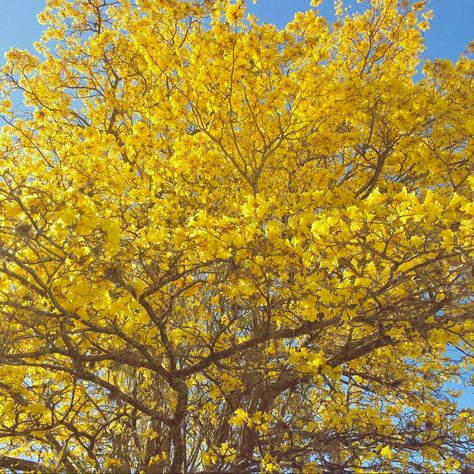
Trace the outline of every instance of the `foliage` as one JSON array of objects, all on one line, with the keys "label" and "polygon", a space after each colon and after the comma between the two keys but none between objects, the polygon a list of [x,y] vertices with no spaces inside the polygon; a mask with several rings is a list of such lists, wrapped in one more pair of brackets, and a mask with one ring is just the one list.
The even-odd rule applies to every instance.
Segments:
[{"label": "foliage", "polygon": [[39,19],[48,26],[35,54],[12,49],[2,70],[0,165],[0,467],[68,472],[301,471],[377,470],[425,472],[466,469],[474,460],[473,411],[459,408],[448,381],[469,380],[474,325],[472,319],[473,233],[474,67],[466,52],[455,64],[443,59],[423,65],[423,79],[414,80],[423,49],[423,32],[431,15],[422,1],[371,0],[359,13],[348,14],[337,0],[337,21],[331,26],[319,15],[316,2],[281,30],[246,15],[244,0],[49,0]]}]

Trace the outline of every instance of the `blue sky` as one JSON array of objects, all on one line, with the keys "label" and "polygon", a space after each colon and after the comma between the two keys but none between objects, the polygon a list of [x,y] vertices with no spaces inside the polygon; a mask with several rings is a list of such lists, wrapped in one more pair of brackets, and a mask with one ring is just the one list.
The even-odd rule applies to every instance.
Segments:
[{"label": "blue sky", "polygon": [[[469,42],[474,39],[474,0],[431,0],[430,5],[434,12],[434,16],[431,29],[426,33],[426,39],[427,49],[424,56],[429,59],[440,58],[448,58],[454,60],[462,53]],[[44,8],[45,0],[0,0],[0,51],[2,55],[12,47],[25,48],[30,48],[35,40],[39,39],[43,27],[36,22],[36,14]],[[291,19],[296,11],[308,9],[310,0],[258,0],[255,6],[249,0],[249,7],[263,21],[274,23],[278,26],[282,26]],[[333,6],[333,0],[324,0],[320,10],[328,18],[332,18]],[[345,0],[346,5],[355,4],[355,0]]]}]

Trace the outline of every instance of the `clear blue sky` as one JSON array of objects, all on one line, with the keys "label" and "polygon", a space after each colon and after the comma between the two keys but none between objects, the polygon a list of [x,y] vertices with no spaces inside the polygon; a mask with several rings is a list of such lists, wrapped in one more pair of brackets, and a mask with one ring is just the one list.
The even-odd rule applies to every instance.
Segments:
[{"label": "clear blue sky", "polygon": [[[474,0],[431,0],[431,8],[435,11],[431,29],[426,34],[427,49],[425,55],[428,59],[441,58],[448,58],[454,60],[461,54],[469,42],[474,39]],[[33,42],[39,38],[43,27],[36,22],[36,15],[44,6],[45,0],[0,0],[0,51],[2,55],[12,47],[25,48],[30,48]],[[249,1],[249,7],[262,21],[274,23],[278,26],[282,26],[291,19],[296,11],[308,9],[310,0],[258,0],[256,6]],[[328,18],[332,18],[333,6],[333,0],[324,0],[320,11]],[[345,0],[345,4],[355,4],[355,0]]]},{"label": "clear blue sky", "polygon": [[[456,60],[474,37],[474,0],[431,0],[430,7],[434,12],[434,17],[431,23],[431,29],[425,33],[427,49],[424,54],[427,59],[444,58]],[[2,55],[12,47],[27,49],[31,48],[34,41],[39,39],[43,27],[37,23],[36,14],[44,8],[45,0],[0,0],[0,51]],[[295,12],[309,8],[310,0],[257,0],[256,6],[249,0],[249,8],[262,21],[273,23],[280,27],[284,25],[291,20]],[[333,19],[333,0],[325,0],[320,8],[321,13],[329,19]],[[461,399],[461,406],[474,406],[474,398],[469,389]],[[355,0],[344,0],[346,5],[356,5]],[[452,388],[460,389],[460,385],[450,384]]]}]

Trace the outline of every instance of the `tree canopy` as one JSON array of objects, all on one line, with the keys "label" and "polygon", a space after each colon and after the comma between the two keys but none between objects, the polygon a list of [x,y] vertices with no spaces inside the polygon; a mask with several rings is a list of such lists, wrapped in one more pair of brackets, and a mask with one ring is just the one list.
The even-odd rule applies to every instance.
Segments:
[{"label": "tree canopy", "polygon": [[50,0],[38,19],[47,27],[35,53],[11,49],[1,72],[0,195],[0,466],[10,471],[99,472],[349,472],[378,471],[443,472],[467,470],[474,464],[473,410],[459,408],[450,381],[469,383],[472,371],[474,242],[473,221],[474,65],[468,48],[455,64],[446,60],[422,63],[423,35],[431,15],[423,1],[366,0],[362,12],[349,14],[340,0],[335,2],[337,19],[332,25],[319,14],[316,0],[281,30],[247,15],[244,0]]}]

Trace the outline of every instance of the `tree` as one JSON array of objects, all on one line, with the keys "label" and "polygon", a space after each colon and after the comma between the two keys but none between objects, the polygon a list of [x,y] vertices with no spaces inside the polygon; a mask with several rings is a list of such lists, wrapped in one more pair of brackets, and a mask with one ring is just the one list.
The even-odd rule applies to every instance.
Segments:
[{"label": "tree", "polygon": [[8,470],[127,472],[253,471],[320,472],[375,470],[425,472],[467,469],[474,462],[473,411],[459,408],[448,381],[468,381],[472,370],[474,239],[473,227],[474,67],[468,51],[454,64],[444,60],[424,63],[422,79],[415,80],[430,14],[422,1],[370,0],[362,13],[348,15],[336,1],[337,22],[330,26],[312,3],[282,30],[246,16],[243,0],[49,0],[39,18],[47,27],[35,54],[12,49],[2,70],[0,152],[0,466]]}]

